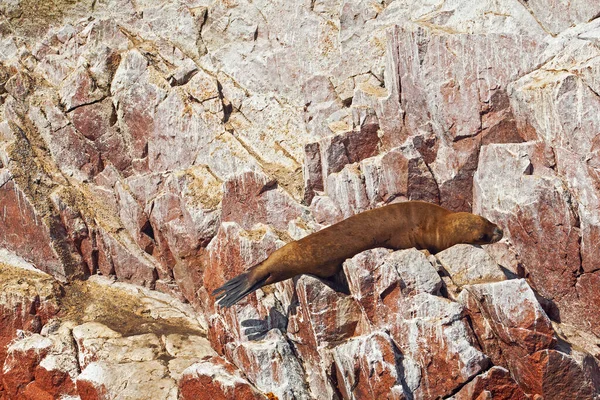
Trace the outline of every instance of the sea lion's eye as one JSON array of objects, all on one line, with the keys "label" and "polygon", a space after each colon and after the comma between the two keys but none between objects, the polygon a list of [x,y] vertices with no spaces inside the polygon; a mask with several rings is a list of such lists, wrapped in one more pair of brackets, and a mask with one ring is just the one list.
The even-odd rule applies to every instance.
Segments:
[{"label": "sea lion's eye", "polygon": [[481,241],[487,241],[488,239],[486,234],[482,234],[479,238],[478,240]]}]

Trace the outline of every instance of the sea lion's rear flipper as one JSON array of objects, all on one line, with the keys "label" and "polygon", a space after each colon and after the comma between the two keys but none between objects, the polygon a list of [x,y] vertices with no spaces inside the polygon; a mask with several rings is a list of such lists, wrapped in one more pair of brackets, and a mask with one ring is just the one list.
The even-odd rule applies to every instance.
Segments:
[{"label": "sea lion's rear flipper", "polygon": [[218,304],[223,307],[230,307],[244,297],[258,289],[264,285],[269,276],[268,274],[263,278],[253,283],[251,281],[249,272],[245,272],[230,280],[220,287],[214,290],[213,293],[216,297]]}]

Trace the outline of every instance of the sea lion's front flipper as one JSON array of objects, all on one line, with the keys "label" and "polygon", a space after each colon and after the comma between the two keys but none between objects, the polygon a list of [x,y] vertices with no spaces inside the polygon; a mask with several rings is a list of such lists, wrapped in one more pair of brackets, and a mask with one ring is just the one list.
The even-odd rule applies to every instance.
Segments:
[{"label": "sea lion's front flipper", "polygon": [[320,280],[324,284],[331,288],[333,290],[347,295],[351,295],[347,279],[342,268],[337,273],[332,276],[324,278],[316,276],[311,274],[310,276],[312,276]]}]

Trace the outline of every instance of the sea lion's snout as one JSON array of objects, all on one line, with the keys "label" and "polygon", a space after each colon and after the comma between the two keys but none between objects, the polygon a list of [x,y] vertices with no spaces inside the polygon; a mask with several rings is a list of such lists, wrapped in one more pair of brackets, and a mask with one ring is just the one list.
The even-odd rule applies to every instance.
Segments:
[{"label": "sea lion's snout", "polygon": [[503,235],[503,231],[501,228],[497,227],[495,227],[492,238],[491,243],[493,243],[497,242],[502,239]]}]

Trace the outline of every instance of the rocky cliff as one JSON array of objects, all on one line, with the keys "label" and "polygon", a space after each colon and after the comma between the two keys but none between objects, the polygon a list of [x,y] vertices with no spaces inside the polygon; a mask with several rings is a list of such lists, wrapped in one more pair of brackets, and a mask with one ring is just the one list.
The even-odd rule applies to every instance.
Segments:
[{"label": "rocky cliff", "polygon": [[[345,0],[277,1],[251,0],[59,0],[51,2],[15,0],[0,2],[0,384],[0,399],[535,399],[600,399],[600,5],[595,2],[544,0],[469,1]],[[483,248],[461,244],[431,257],[413,249],[394,252],[379,248],[356,255],[343,265],[352,295],[339,294],[308,275],[267,287],[227,310],[217,307],[210,292],[286,243],[361,211],[404,200],[423,200],[488,217],[504,229],[506,239]]]}]

